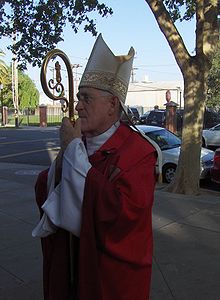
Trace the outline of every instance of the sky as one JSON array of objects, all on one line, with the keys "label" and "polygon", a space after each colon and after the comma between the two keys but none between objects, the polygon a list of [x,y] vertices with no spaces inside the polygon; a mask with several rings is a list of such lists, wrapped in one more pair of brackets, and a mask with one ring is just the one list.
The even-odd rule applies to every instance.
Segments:
[{"label": "sky", "polygon": [[[95,17],[97,24],[97,29],[98,33],[102,33],[103,38],[115,55],[127,54],[132,45],[136,53],[133,66],[134,68],[134,77],[135,81],[148,81],[152,82],[161,81],[182,81],[182,75],[177,65],[173,54],[150,9],[145,0],[139,0],[133,1],[129,0],[103,0],[107,5],[111,6],[114,12],[112,16],[106,18],[102,18],[96,14]],[[96,38],[89,33],[84,31],[82,26],[77,34],[74,33],[70,26],[67,25],[63,35],[64,41],[59,43],[56,47],[64,51],[69,58],[72,64],[78,64],[82,67],[75,69],[76,75],[80,77],[83,71],[88,59]],[[189,53],[193,55],[194,43],[195,39],[194,34],[194,22],[177,23],[177,28],[182,36]],[[27,73],[36,84],[37,88],[41,91],[40,76],[40,68],[28,66]],[[7,46],[11,41],[8,39],[0,39],[0,49],[6,53],[4,60],[9,65],[11,58],[11,53],[7,50]]]}]

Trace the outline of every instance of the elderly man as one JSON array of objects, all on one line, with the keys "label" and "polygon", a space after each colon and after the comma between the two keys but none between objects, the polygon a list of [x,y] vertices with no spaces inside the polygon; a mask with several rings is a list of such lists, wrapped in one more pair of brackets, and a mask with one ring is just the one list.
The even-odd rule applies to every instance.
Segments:
[{"label": "elderly man", "polygon": [[[68,119],[64,118],[60,131],[60,140],[61,150],[55,162],[51,165],[49,172],[45,171],[39,175],[36,185],[36,199],[41,211],[41,220],[33,231],[33,236],[41,237],[44,263],[44,299],[51,300],[67,300],[71,299],[84,300],[145,300],[149,299],[152,258],[152,208],[155,183],[155,166],[157,155],[155,148],[141,134],[119,121],[127,92],[134,54],[133,47],[126,56],[115,56],[99,34],[80,83],[76,108],[79,117],[74,127]],[[61,174],[60,179],[56,182],[56,174]]]}]

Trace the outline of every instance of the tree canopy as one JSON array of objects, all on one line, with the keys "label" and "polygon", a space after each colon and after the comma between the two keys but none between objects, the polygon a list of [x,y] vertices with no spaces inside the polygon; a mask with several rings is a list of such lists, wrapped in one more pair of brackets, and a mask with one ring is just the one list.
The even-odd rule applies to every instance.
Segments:
[{"label": "tree canopy", "polygon": [[170,16],[174,22],[178,20],[183,21],[187,21],[193,18],[196,12],[196,1],[194,0],[166,0],[164,1],[163,1],[168,10],[170,14]]},{"label": "tree canopy", "polygon": [[[22,71],[18,71],[18,92],[19,106],[21,109],[27,107],[31,107],[36,108],[39,104],[39,92],[36,87],[35,84],[29,76]],[[7,76],[4,77],[4,87],[2,91],[3,101],[3,105],[8,107],[11,108],[15,106],[13,106],[12,87],[12,71],[11,67],[8,67],[8,71]]]},{"label": "tree canopy", "polygon": [[[8,69],[6,64],[5,63],[3,59],[0,59],[0,83],[3,84],[5,83],[5,79],[8,73]],[[4,53],[1,49],[0,51],[0,57],[4,57],[5,54]]]},{"label": "tree canopy", "polygon": [[35,0],[4,0],[0,2],[0,36],[13,37],[14,43],[9,48],[14,53],[16,53],[20,67],[26,68],[27,63],[31,63],[33,66],[40,65],[47,52],[55,47],[57,43],[63,40],[62,34],[64,28],[68,22],[70,23],[74,32],[77,32],[82,23],[84,26],[84,30],[96,35],[96,25],[91,12],[95,12],[104,17],[112,13],[112,9],[96,0]]},{"label": "tree canopy", "polygon": [[35,84],[28,75],[23,73],[24,72],[19,71],[18,76],[18,93],[19,105],[20,109],[30,107],[34,108],[38,106],[39,104],[39,92],[36,87]]}]

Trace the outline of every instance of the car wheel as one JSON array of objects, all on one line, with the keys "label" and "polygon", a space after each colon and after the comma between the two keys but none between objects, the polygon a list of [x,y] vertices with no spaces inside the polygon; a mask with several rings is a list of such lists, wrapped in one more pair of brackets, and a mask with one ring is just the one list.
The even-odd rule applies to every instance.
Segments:
[{"label": "car wheel", "polygon": [[162,173],[163,177],[163,182],[168,183],[169,183],[173,180],[175,173],[176,169],[176,165],[172,164],[168,164],[164,166],[163,167]]}]

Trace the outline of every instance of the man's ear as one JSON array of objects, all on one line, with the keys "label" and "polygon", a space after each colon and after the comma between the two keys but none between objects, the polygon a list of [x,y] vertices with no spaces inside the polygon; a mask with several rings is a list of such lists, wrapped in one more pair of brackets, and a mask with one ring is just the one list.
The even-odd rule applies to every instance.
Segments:
[{"label": "man's ear", "polygon": [[112,96],[109,100],[110,102],[110,104],[109,115],[115,114],[114,113],[119,111],[119,109],[120,105],[119,100],[117,96]]}]

